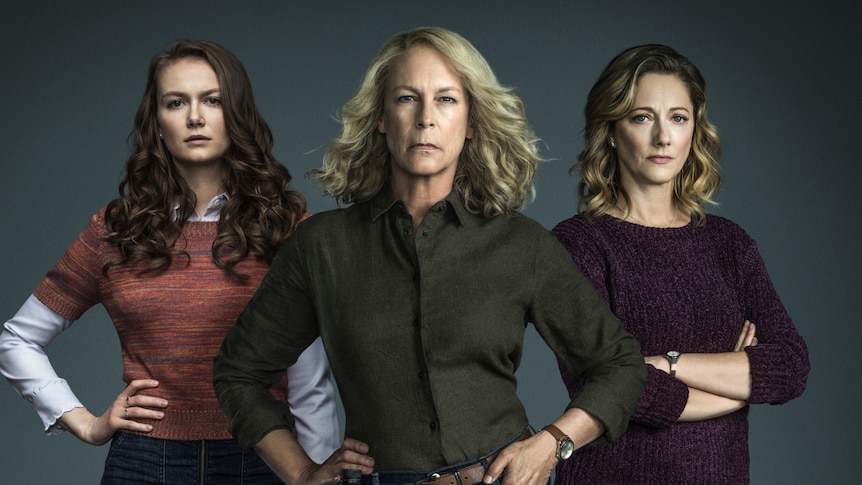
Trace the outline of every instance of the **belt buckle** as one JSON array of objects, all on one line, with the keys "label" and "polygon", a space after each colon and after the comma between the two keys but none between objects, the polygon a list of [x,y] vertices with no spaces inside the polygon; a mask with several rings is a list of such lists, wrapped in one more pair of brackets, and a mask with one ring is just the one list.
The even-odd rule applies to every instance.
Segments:
[{"label": "belt buckle", "polygon": [[426,484],[433,483],[446,477],[453,476],[455,485],[462,485],[463,482],[461,477],[460,470],[456,470],[456,471],[449,473],[442,474],[438,473],[433,473],[424,479],[416,483],[415,485],[421,485]]},{"label": "belt buckle", "polygon": [[414,483],[413,485],[421,485],[431,483],[442,477],[439,473],[432,473],[425,478],[419,481]]}]

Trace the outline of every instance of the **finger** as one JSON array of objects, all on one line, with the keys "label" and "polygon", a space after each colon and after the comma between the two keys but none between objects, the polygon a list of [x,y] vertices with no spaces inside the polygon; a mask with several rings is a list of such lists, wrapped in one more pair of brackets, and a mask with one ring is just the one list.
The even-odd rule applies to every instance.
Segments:
[{"label": "finger", "polygon": [[509,454],[505,454],[505,450],[499,454],[489,466],[483,479],[483,483],[491,483],[499,479],[499,478],[508,466],[511,459]]},{"label": "finger", "polygon": [[752,345],[756,337],[755,336],[756,326],[752,323],[750,323],[746,337],[746,339],[745,343],[743,347],[747,347]]},{"label": "finger", "polygon": [[342,444],[341,449],[346,450],[351,450],[360,453],[367,453],[369,450],[369,446],[365,443],[361,441],[351,438],[345,438]]},{"label": "finger", "polygon": [[734,348],[734,351],[741,351],[746,345],[748,337],[749,339],[749,334],[751,323],[746,320],[739,335],[737,342]]},{"label": "finger", "polygon": [[156,379],[135,379],[130,382],[124,391],[123,395],[132,396],[138,392],[143,389],[158,387],[159,383]]},{"label": "finger", "polygon": [[161,398],[150,396],[136,395],[127,398],[125,402],[126,407],[159,408],[166,408],[168,405],[168,401]]}]

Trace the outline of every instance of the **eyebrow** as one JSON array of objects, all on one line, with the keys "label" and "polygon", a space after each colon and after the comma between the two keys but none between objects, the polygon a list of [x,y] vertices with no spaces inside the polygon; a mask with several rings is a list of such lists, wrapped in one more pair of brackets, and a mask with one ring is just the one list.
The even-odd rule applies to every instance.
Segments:
[{"label": "eyebrow", "polygon": [[[172,97],[189,97],[188,93],[180,91],[170,91],[162,94],[159,98]],[[199,96],[204,97],[220,92],[220,88],[214,88],[201,92]]]},{"label": "eyebrow", "polygon": [[[678,111],[682,110],[683,111],[689,112],[693,111],[688,108],[683,106],[678,106],[680,107],[672,107],[667,111]],[[654,112],[654,109],[650,107],[634,107],[629,111],[632,112],[640,110]]]},{"label": "eyebrow", "polygon": [[[464,93],[463,89],[456,86],[446,86],[435,90],[434,93],[453,92]],[[419,89],[409,85],[399,85],[397,86],[393,86],[392,90],[393,92],[401,89],[415,92],[419,92]]]}]

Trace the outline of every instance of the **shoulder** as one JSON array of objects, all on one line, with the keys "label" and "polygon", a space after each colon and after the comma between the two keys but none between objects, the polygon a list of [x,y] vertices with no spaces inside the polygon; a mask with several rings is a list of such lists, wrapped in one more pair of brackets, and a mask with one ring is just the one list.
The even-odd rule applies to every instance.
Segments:
[{"label": "shoulder", "polygon": [[726,244],[731,244],[736,247],[745,249],[756,244],[754,241],[743,228],[734,222],[726,218],[720,216],[708,214],[704,224],[700,229],[709,237]]},{"label": "shoulder", "polygon": [[585,233],[597,233],[600,229],[598,219],[588,218],[582,214],[577,214],[558,223],[551,231],[559,237],[577,237]]}]

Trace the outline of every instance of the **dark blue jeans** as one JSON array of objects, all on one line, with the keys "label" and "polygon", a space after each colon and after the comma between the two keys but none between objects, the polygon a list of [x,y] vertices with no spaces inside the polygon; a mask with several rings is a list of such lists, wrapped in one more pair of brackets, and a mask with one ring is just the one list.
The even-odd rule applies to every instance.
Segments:
[{"label": "dark blue jeans", "polygon": [[187,484],[210,485],[261,484],[283,484],[256,453],[243,451],[234,440],[188,441],[165,440],[125,433],[117,433],[112,440],[106,461],[104,473],[101,481],[102,485],[136,484],[183,485]]}]

